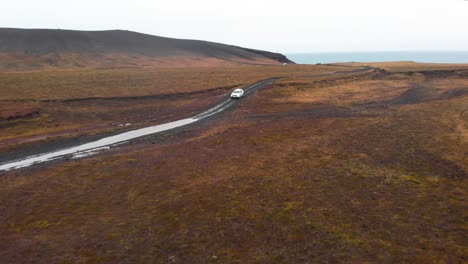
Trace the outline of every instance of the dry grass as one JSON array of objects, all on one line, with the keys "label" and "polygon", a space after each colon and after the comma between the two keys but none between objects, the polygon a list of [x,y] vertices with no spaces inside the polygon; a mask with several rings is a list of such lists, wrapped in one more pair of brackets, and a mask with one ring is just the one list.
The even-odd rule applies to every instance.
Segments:
[{"label": "dry grass", "polygon": [[286,66],[250,66],[236,67],[164,69],[133,69],[48,71],[26,72],[0,73],[0,100],[57,100],[96,97],[110,97],[143,96],[200,91],[220,87],[248,84],[261,79],[278,76],[294,76],[322,74],[347,69],[342,67],[303,65],[288,65]]},{"label": "dry grass", "polygon": [[354,78],[337,80],[309,78],[290,78],[257,92],[240,103],[236,109],[195,128],[189,128],[156,144],[144,141],[99,156],[4,174],[0,179],[0,259],[4,262],[67,262],[244,263],[318,263],[341,262],[373,263],[464,263],[467,257],[466,224],[467,156],[468,96],[465,92],[466,78],[455,73],[444,78],[428,75],[371,74]]},{"label": "dry grass", "polygon": [[[228,92],[236,86],[243,85],[274,76],[288,76],[317,75],[347,69],[342,67],[289,65],[287,66],[256,66],[213,68],[157,69],[80,70],[76,70],[0,73],[0,128],[0,153],[17,148],[19,143],[27,143],[42,142],[58,138],[95,134],[119,130],[118,124],[131,123],[135,127],[183,118],[202,110],[219,99],[218,96]],[[81,99],[94,97],[110,99],[106,100],[62,101],[66,99]]]}]

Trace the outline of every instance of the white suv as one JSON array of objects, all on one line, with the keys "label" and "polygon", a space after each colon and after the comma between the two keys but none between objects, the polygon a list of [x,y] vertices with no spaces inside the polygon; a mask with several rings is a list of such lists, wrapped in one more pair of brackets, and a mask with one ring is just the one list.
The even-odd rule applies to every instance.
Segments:
[{"label": "white suv", "polygon": [[236,98],[239,99],[244,96],[244,92],[243,89],[235,89],[231,94],[231,98],[236,99]]}]

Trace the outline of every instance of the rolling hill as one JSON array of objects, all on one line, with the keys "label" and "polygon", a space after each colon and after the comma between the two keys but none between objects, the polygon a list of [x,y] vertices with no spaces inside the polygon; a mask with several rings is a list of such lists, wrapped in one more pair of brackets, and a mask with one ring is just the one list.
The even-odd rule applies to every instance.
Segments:
[{"label": "rolling hill", "polygon": [[175,67],[237,65],[247,64],[264,65],[288,63],[294,63],[282,54],[199,40],[188,40],[168,38],[121,30],[97,31],[82,31],[51,29],[24,29],[0,28],[0,69],[7,70],[39,69],[44,68],[74,68],[79,67],[102,68],[137,67]]}]

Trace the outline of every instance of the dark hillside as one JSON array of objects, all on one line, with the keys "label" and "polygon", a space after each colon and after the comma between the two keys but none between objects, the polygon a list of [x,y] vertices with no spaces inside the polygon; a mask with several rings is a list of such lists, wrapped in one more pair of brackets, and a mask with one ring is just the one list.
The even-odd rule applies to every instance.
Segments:
[{"label": "dark hillside", "polygon": [[118,66],[204,66],[208,66],[228,63],[243,64],[265,64],[294,63],[281,54],[244,48],[235,46],[204,41],[175,39],[149,35],[135,32],[119,30],[101,31],[81,31],[46,29],[22,29],[0,28],[0,52],[2,60],[0,68],[14,68],[75,66],[83,67],[90,66],[111,65],[113,61]]}]

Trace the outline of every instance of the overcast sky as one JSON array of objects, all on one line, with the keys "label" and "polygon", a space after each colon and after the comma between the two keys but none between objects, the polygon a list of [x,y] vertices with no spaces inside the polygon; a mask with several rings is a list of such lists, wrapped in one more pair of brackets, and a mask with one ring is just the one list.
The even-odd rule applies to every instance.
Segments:
[{"label": "overcast sky", "polygon": [[287,53],[296,52],[348,51],[427,50],[468,50],[468,0],[324,0],[320,1],[306,0],[172,0],[81,0],[77,1],[55,0],[3,0],[1,6],[0,27],[43,28],[53,28],[87,30],[123,29],[163,36],[180,38],[199,39]]}]

